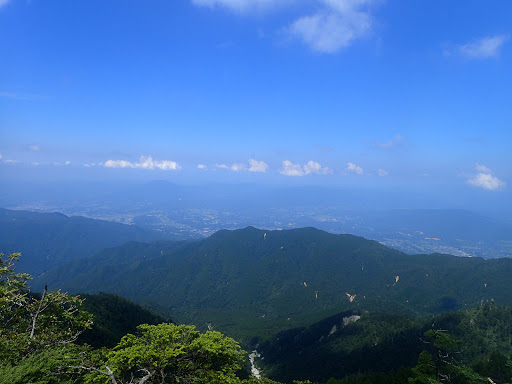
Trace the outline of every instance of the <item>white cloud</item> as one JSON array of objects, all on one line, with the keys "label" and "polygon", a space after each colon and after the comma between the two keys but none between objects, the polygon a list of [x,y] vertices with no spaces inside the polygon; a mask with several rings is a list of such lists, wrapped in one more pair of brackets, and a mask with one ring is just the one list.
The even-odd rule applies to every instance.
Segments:
[{"label": "white cloud", "polygon": [[250,166],[249,166],[248,170],[251,172],[259,172],[264,173],[266,172],[268,168],[268,164],[263,161],[258,161],[254,159],[249,159],[248,161]]},{"label": "white cloud", "polygon": [[39,145],[29,145],[28,148],[33,151],[40,151],[40,149],[41,149]]},{"label": "white cloud", "polygon": [[177,170],[181,168],[176,162],[167,160],[159,161],[153,161],[151,156],[146,157],[142,156],[140,158],[140,162],[134,164],[136,168],[153,169],[157,168],[163,170]]},{"label": "white cloud", "polygon": [[162,170],[178,170],[180,167],[176,162],[167,160],[164,160],[160,162],[154,162],[154,166]]},{"label": "white cloud", "polygon": [[236,172],[244,171],[265,173],[268,169],[268,165],[264,161],[260,161],[253,159],[248,159],[248,165],[243,163],[234,163],[229,166],[225,164],[216,164],[216,168],[229,169]]},{"label": "white cloud", "polygon": [[245,165],[241,163],[235,163],[230,167],[233,171],[237,172],[241,171],[245,169]]},{"label": "white cloud", "polygon": [[327,167],[321,167],[321,166],[318,162],[310,161],[303,167],[305,175],[310,174],[328,174],[333,172]]},{"label": "white cloud", "polygon": [[288,176],[304,176],[304,173],[300,164],[293,164],[290,160],[286,160],[282,162],[282,168],[280,171],[281,174]]},{"label": "white cloud", "polygon": [[361,167],[356,165],[356,164],[348,162],[347,165],[346,170],[350,171],[351,172],[355,173],[359,175],[362,175],[364,171],[363,170]]},{"label": "white cloud", "polygon": [[199,169],[206,169],[207,167],[206,165],[202,164],[198,164],[197,167]]},{"label": "white cloud", "polygon": [[71,164],[71,160],[70,162],[69,160],[64,163],[66,165],[70,165]]},{"label": "white cloud", "polygon": [[34,166],[38,166],[41,164],[38,162],[32,162],[32,165]]},{"label": "white cloud", "polygon": [[135,169],[136,168],[149,169],[154,169],[155,167],[153,160],[151,156],[145,157],[146,156],[141,156],[139,162],[134,164]]},{"label": "white cloud", "polygon": [[303,176],[311,174],[328,174],[333,172],[327,167],[323,167],[318,163],[313,161],[309,161],[308,163],[303,166],[299,164],[295,164],[288,160],[282,161],[282,167],[280,173],[287,176]]},{"label": "white cloud", "polygon": [[478,173],[468,178],[468,183],[474,186],[482,188],[488,190],[497,190],[501,188],[505,187],[506,183],[494,176],[492,171],[487,167],[483,165],[477,164],[475,167]]},{"label": "white cloud", "polygon": [[14,160],[8,159],[4,161],[7,164],[13,165],[19,163],[19,161],[18,160]]},{"label": "white cloud", "polygon": [[491,174],[480,173],[475,176],[469,179],[468,182],[473,185],[479,187],[489,190],[495,190],[505,186],[505,183],[496,177]]},{"label": "white cloud", "polygon": [[97,165],[95,164],[97,163],[87,163],[82,166],[87,167],[89,168]]},{"label": "white cloud", "polygon": [[3,157],[1,153],[0,152],[0,161]]},{"label": "white cloud", "polygon": [[478,172],[487,173],[492,173],[492,170],[491,170],[487,167],[483,165],[477,163],[475,167],[475,168]]},{"label": "white cloud", "polygon": [[378,168],[377,173],[379,177],[384,177],[388,175],[389,173],[389,172],[383,169],[379,169]]},{"label": "white cloud", "polygon": [[287,28],[287,32],[293,37],[299,38],[311,48],[316,51],[324,53],[334,53],[349,46],[356,40],[366,36],[370,33],[372,26],[372,19],[368,11],[365,7],[373,2],[369,0],[321,0],[323,7],[317,13],[299,18]]},{"label": "white cloud", "polygon": [[104,163],[103,164],[104,167],[113,168],[134,168],[133,164],[131,162],[123,160],[109,160]]},{"label": "white cloud", "polygon": [[495,36],[482,38],[470,43],[456,46],[455,48],[445,50],[444,53],[449,56],[456,55],[474,59],[484,59],[496,57],[499,55],[501,48],[509,38],[507,35],[499,35]]},{"label": "white cloud", "polygon": [[302,41],[312,49],[319,52],[328,53],[334,53],[351,45],[354,41],[370,34],[373,22],[370,12],[370,6],[383,0],[315,0],[307,2],[295,0],[191,0],[194,5],[212,8],[222,7],[238,13],[242,13],[288,7],[297,3],[297,10],[304,4],[314,6],[316,10],[314,13],[303,15],[284,28],[285,34]]},{"label": "white cloud", "polygon": [[125,160],[109,160],[103,163],[103,167],[114,168],[137,168],[153,170],[153,169],[170,170],[177,170],[181,168],[176,162],[167,160],[159,161],[154,161],[151,156],[141,156],[138,162],[133,163]]}]

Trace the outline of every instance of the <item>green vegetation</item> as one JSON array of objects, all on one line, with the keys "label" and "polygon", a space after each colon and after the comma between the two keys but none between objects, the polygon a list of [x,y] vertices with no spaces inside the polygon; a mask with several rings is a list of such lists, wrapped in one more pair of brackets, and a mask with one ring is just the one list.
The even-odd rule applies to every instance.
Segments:
[{"label": "green vegetation", "polygon": [[[315,383],[346,384],[388,383],[393,384],[434,384],[439,383],[472,384],[482,383],[509,384],[512,380],[512,308],[499,306],[490,301],[474,309],[438,315],[427,320],[409,315],[359,311],[345,311],[309,326],[283,331],[257,346],[264,359],[257,359],[257,365],[267,378],[249,377],[242,367],[247,365],[246,354],[235,340],[215,331],[199,332],[194,326],[172,324],[120,297],[103,294],[86,297],[87,307],[99,319],[95,334],[91,329],[92,315],[83,310],[84,298],[45,290],[42,295],[31,294],[27,289],[28,274],[14,272],[14,265],[20,254],[13,254],[6,258],[0,257],[0,384],[36,383],[41,384],[68,383],[140,384],[147,383],[204,384],[208,383],[243,384]],[[96,346],[83,344],[87,339],[96,342]],[[155,323],[135,325],[141,319]],[[114,341],[123,331],[128,333]],[[106,345],[113,348],[97,348]]]},{"label": "green vegetation", "polygon": [[125,335],[129,333],[135,333],[139,325],[144,324],[155,325],[171,321],[146,309],[122,297],[110,294],[101,293],[94,295],[80,295],[83,300],[82,309],[94,315],[94,319],[92,327],[84,331],[77,339],[77,343],[82,344],[87,344],[95,348],[100,348],[104,347],[113,348],[121,339]]},{"label": "green vegetation", "polygon": [[[188,383],[203,384],[210,383],[241,384],[274,383],[270,380],[260,380],[253,378],[242,380],[236,374],[244,360],[244,353],[237,342],[215,331],[209,331],[203,334],[191,326],[164,323],[156,325],[143,324],[138,326],[136,334],[126,334],[113,349],[101,349],[95,350],[88,346],[80,346],[73,343],[81,332],[91,326],[91,315],[81,309],[82,299],[57,292],[44,291],[39,299],[29,295],[26,284],[29,277],[26,273],[14,273],[14,262],[18,260],[20,254],[11,254],[5,259],[0,253],[0,384],[25,383],[49,384],[58,383],[110,383],[114,384],[131,383]],[[102,297],[103,301],[112,301],[112,297]],[[119,299],[122,308],[130,307]]]},{"label": "green vegetation", "polygon": [[286,231],[261,231],[250,227],[239,231],[221,231],[205,240],[190,242],[128,243],[122,246],[101,251],[91,258],[73,261],[63,269],[46,273],[44,277],[52,287],[61,287],[77,293],[85,289],[89,292],[107,291],[125,295],[182,322],[195,323],[199,328],[169,324],[167,319],[147,311],[121,297],[110,294],[73,296],[46,290],[42,278],[31,285],[42,290],[42,295],[31,294],[27,287],[29,275],[14,272],[17,253],[1,260],[0,338],[0,376],[8,382],[131,382],[164,382],[162,377],[180,377],[191,382],[259,382],[243,373],[249,366],[240,347],[233,339],[205,329],[221,330],[248,348],[256,348],[263,358],[255,361],[266,377],[289,384],[295,379],[310,380],[319,383],[420,383],[434,382],[475,383],[487,378],[498,384],[510,383],[512,376],[510,357],[512,353],[512,309],[497,304],[512,304],[511,283],[512,259],[491,260],[458,258],[445,255],[405,255],[375,242],[348,235],[335,235],[309,228]]},{"label": "green vegetation", "polygon": [[336,235],[311,228],[277,231],[265,231],[250,227],[233,231],[222,230],[204,240],[184,243],[129,244],[101,252],[94,257],[76,261],[46,274],[33,285],[41,288],[45,281],[72,292],[108,292],[118,294],[145,305],[158,306],[170,310],[164,314],[179,322],[192,323],[203,331],[209,325],[247,344],[255,337],[264,339],[283,330],[305,326],[343,311],[352,310],[424,316],[474,307],[482,301],[494,300],[501,305],[512,305],[512,259],[485,260],[478,258],[462,258],[439,254],[410,256],[384,246],[380,243],[349,235]]},{"label": "green vegetation", "polygon": [[88,380],[99,383],[136,382],[143,382],[148,381],[158,383],[236,383],[240,381],[234,373],[239,369],[244,357],[243,351],[235,341],[217,332],[208,332],[201,334],[192,326],[167,324],[139,326],[137,335],[127,334],[113,350],[107,353],[104,361],[100,368],[83,366],[78,368],[92,373],[88,375]]},{"label": "green vegetation", "polygon": [[0,253],[0,322],[2,326],[0,330],[0,359],[13,363],[28,356],[49,348],[73,342],[83,330],[89,328],[92,322],[92,317],[88,312],[78,310],[82,303],[81,298],[69,296],[59,291],[53,292],[44,291],[40,298],[30,295],[26,287],[26,283],[29,278],[27,274],[14,272],[14,262],[18,260],[20,254],[11,254],[5,259]]},{"label": "green vegetation", "polygon": [[418,383],[425,379],[420,373],[427,373],[428,358],[434,362],[433,381],[447,382],[440,376],[449,375],[453,382],[471,382],[473,375],[492,379],[496,383],[509,383],[512,379],[512,365],[509,358],[512,354],[512,307],[503,307],[490,302],[469,310],[443,314],[425,319],[396,314],[344,312],[307,327],[288,330],[280,333],[270,340],[259,345],[258,350],[265,359],[257,362],[265,375],[279,381],[291,382],[292,378],[306,378],[320,382],[325,382],[334,377],[329,383],[407,383],[409,378]]}]

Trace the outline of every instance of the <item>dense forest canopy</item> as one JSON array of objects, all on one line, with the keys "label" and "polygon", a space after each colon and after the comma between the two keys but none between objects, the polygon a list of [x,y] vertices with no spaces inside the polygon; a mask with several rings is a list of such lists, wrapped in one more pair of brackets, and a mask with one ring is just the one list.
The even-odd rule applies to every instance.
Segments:
[{"label": "dense forest canopy", "polygon": [[280,331],[307,325],[346,310],[397,313],[424,316],[474,307],[482,301],[494,300],[501,305],[512,305],[512,286],[509,277],[512,273],[512,259],[500,259],[464,258],[441,254],[419,255],[407,255],[376,242],[352,235],[336,235],[313,228],[271,231],[248,227],[234,231],[222,230],[205,239],[178,244],[174,242],[132,243],[102,251],[92,257],[67,263],[34,280],[31,286],[41,290],[45,282],[74,293],[109,292],[165,310],[165,314],[179,322],[192,323],[204,331],[209,323],[216,329],[248,342],[254,337],[267,337]]},{"label": "dense forest canopy", "polygon": [[[257,346],[263,358],[256,361],[263,378],[250,376],[247,355],[236,341],[216,331],[199,332],[194,326],[173,324],[119,297],[105,294],[81,297],[46,290],[38,295],[30,293],[26,285],[30,277],[23,273],[15,273],[14,266],[20,254],[12,254],[6,257],[1,256],[0,275],[0,383],[197,383],[278,383],[270,379],[285,383],[313,382],[333,384],[394,383],[492,383],[503,384],[512,382],[512,309],[487,302],[473,309],[445,314],[426,319],[397,314],[347,311],[325,319],[308,327],[284,331]],[[111,344],[100,347],[85,343],[96,338]],[[94,334],[85,337],[94,327],[95,318],[99,326]],[[135,325],[136,319],[154,323]],[[126,335],[118,336],[122,328],[130,330]],[[83,308],[91,310],[93,316]]]}]

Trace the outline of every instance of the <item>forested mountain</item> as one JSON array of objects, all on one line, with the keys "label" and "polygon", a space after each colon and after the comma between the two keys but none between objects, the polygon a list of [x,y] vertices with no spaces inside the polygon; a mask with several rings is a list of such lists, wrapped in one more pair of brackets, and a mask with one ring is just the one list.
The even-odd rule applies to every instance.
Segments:
[{"label": "forested mountain", "polygon": [[69,217],[59,213],[41,213],[26,211],[0,209],[0,250],[5,253],[21,252],[23,256],[17,266],[17,270],[36,276],[65,262],[90,256],[104,248],[117,246],[129,241],[151,241],[160,238],[158,233],[144,230],[134,226],[76,216],[77,217]]},{"label": "forested mountain", "polygon": [[163,317],[152,312],[122,297],[116,295],[99,293],[94,295],[79,295],[84,301],[81,309],[93,314],[93,323],[92,328],[87,330],[79,336],[77,342],[81,344],[87,344],[93,347],[98,348],[106,347],[113,348],[121,339],[125,335],[129,333],[136,333],[137,327],[142,324],[147,324],[154,325],[170,321]]},{"label": "forested mountain", "polygon": [[456,341],[453,351],[457,361],[472,367],[483,376],[492,376],[496,382],[509,382],[512,371],[512,366],[507,366],[507,357],[512,353],[512,324],[510,320],[512,313],[511,307],[501,307],[489,302],[483,305],[463,311],[447,313],[424,319],[405,315],[350,311],[338,314],[306,327],[292,329],[281,332],[274,337],[258,346],[258,351],[263,358],[256,362],[265,375],[279,381],[290,382],[294,378],[325,382],[333,377],[341,379],[351,375],[366,376],[367,382],[360,377],[361,383],[368,382],[368,376],[385,373],[387,381],[373,379],[369,382],[402,382],[407,380],[397,378],[391,379],[393,375],[411,376],[410,368],[415,366],[422,351],[434,352],[434,347],[425,334],[429,330],[442,330]]},{"label": "forested mountain", "polygon": [[103,252],[90,259],[75,261],[48,273],[33,283],[36,288],[46,281],[54,288],[61,288],[74,292],[110,292],[120,294],[138,302],[149,302],[170,309],[173,319],[192,322],[203,328],[208,324],[233,336],[243,337],[246,341],[255,336],[267,336],[282,330],[305,325],[342,311],[351,309],[411,314],[428,314],[474,306],[479,302],[492,299],[501,304],[512,304],[512,290],[509,276],[512,272],[512,259],[485,260],[478,258],[461,258],[439,254],[410,256],[383,246],[377,242],[350,235],[335,235],[312,228],[281,231],[267,231],[249,227],[241,230],[221,231],[204,240],[182,243],[129,244]]}]

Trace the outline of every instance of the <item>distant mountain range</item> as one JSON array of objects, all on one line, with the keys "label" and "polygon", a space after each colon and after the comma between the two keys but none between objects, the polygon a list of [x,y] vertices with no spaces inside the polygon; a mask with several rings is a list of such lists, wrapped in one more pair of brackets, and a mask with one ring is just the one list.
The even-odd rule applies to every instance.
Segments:
[{"label": "distant mountain range", "polygon": [[21,252],[22,256],[16,268],[18,272],[25,272],[35,276],[69,261],[90,256],[105,248],[118,246],[131,240],[144,241],[151,241],[161,238],[157,232],[144,230],[135,226],[82,217],[69,217],[59,213],[40,213],[27,211],[9,210],[0,208],[0,252],[7,253]]},{"label": "distant mountain range", "polygon": [[131,243],[101,252],[90,258],[70,262],[47,273],[33,282],[35,290],[47,281],[52,289],[60,288],[74,292],[108,292],[120,294],[130,299],[167,309],[174,319],[180,322],[192,322],[203,328],[210,326],[247,341],[254,337],[266,337],[279,331],[308,324],[345,310],[364,310],[411,314],[429,314],[469,307],[490,299],[502,304],[512,305],[512,259],[485,260],[478,258],[462,258],[439,254],[411,256],[389,248],[377,242],[350,235],[336,235],[312,228],[276,231],[268,231],[249,227],[233,231],[222,230],[206,239],[181,243],[162,242],[149,244]]},{"label": "distant mountain range", "polygon": [[437,198],[428,198],[420,186],[408,191],[393,188],[377,190],[320,186],[287,186],[252,184],[229,184],[181,185],[166,181],[136,182],[119,181],[101,182],[4,182],[0,181],[0,207],[47,212],[60,212],[70,216],[82,216],[136,225],[147,230],[156,230],[168,240],[188,240],[206,237],[222,229],[238,229],[250,225],[271,230],[313,227],[333,233],[348,233],[374,240],[406,253],[445,253],[460,256],[475,256],[487,258],[512,257],[512,209],[510,191],[502,191],[489,198],[475,190],[451,191],[450,195],[457,196],[455,201],[442,201],[446,191],[436,187]]}]

